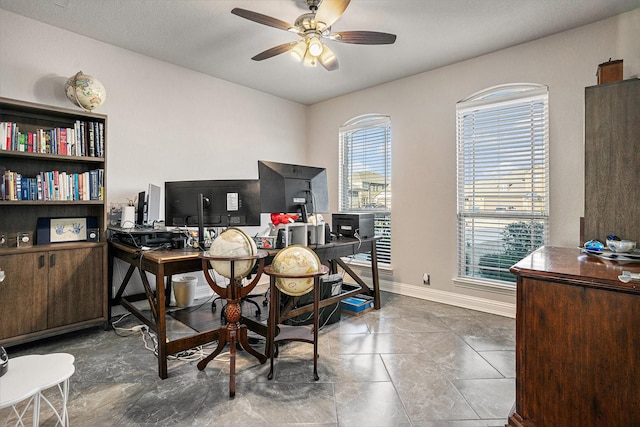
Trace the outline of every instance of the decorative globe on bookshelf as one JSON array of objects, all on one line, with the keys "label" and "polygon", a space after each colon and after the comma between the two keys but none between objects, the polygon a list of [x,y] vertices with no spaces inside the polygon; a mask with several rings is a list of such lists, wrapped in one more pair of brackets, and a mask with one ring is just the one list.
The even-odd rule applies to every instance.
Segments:
[{"label": "decorative globe on bookshelf", "polygon": [[[321,263],[316,253],[308,247],[301,245],[291,245],[280,251],[275,256],[271,265],[271,269],[277,273],[289,275],[299,275],[319,272],[322,268]],[[295,296],[299,296],[307,293],[313,288],[314,282],[314,277],[302,278],[286,278],[278,277],[275,284],[280,291],[288,295]]]},{"label": "decorative globe on bookshelf", "polygon": [[78,106],[87,111],[91,111],[101,105],[106,100],[106,91],[101,82],[92,76],[84,74],[80,71],[68,79],[65,85],[65,92],[67,97],[73,104]]},{"label": "decorative globe on bookshelf", "polygon": [[[253,256],[257,255],[257,247],[253,239],[240,229],[231,227],[227,229],[214,239],[207,253],[207,256],[223,258],[239,258]],[[256,263],[256,259],[234,261],[234,278],[237,279],[247,276],[252,270]],[[231,261],[210,260],[211,265],[214,270],[224,277],[231,278]]]}]

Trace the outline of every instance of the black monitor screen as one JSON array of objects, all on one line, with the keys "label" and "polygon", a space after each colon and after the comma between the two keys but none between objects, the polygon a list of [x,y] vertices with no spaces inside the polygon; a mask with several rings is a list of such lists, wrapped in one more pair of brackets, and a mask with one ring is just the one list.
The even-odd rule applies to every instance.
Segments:
[{"label": "black monitor screen", "polygon": [[329,213],[329,206],[328,187],[326,169],[318,167],[280,163],[265,161],[258,161],[258,167],[259,171],[262,213],[301,213],[304,221],[307,213]]},{"label": "black monitor screen", "polygon": [[143,226],[144,224],[145,213],[146,197],[146,193],[143,191],[138,193],[137,203],[136,208],[136,225],[139,226]]},{"label": "black monitor screen", "polygon": [[260,226],[260,185],[258,180],[201,180],[197,181],[187,181],[165,182],[165,221],[168,226],[198,226],[199,202],[199,194],[203,195],[203,221],[201,225],[206,227],[247,226]]}]

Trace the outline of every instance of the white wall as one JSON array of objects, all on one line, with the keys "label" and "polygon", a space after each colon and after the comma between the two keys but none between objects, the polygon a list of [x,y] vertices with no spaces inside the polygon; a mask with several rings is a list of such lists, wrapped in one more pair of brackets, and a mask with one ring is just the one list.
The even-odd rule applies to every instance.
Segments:
[{"label": "white wall", "polygon": [[[514,304],[514,296],[474,291],[454,286],[453,279],[456,274],[456,157],[455,108],[456,102],[480,90],[503,83],[528,82],[548,85],[550,104],[550,183],[551,245],[575,247],[579,245],[579,219],[583,215],[584,193],[584,87],[596,84],[597,65],[611,58],[624,60],[624,78],[636,77],[640,71],[640,8],[628,13],[571,31],[532,42],[316,104],[310,107],[308,133],[310,156],[329,169],[332,189],[337,187],[338,144],[337,139],[338,127],[351,118],[366,113],[390,114],[392,122],[392,191],[393,195],[392,234],[392,256],[393,272],[389,278],[405,293],[429,296],[448,292],[490,299]],[[428,289],[422,282],[423,272],[431,274],[431,285]],[[333,194],[332,211],[338,210],[337,194]]]}]

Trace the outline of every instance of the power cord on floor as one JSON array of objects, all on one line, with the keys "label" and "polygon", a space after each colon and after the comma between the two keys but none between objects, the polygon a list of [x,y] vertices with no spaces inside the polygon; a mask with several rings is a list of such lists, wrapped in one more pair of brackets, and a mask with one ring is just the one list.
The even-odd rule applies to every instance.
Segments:
[{"label": "power cord on floor", "polygon": [[[143,344],[145,349],[154,353],[157,358],[158,355],[158,346],[157,335],[149,329],[148,325],[140,324],[127,327],[117,327],[118,324],[132,314],[130,313],[124,313],[111,322],[114,332],[117,336],[124,337],[128,337],[140,333]],[[175,354],[166,356],[168,360],[175,360],[189,362],[197,362],[207,357],[213,351],[212,347],[218,343],[216,341],[208,344],[181,351]],[[229,352],[223,352],[214,359],[220,361],[229,361],[229,359],[223,357],[229,355]],[[194,311],[211,301],[213,296],[210,297],[190,311]]]},{"label": "power cord on floor", "polygon": [[[167,356],[167,360],[174,360],[188,362],[197,362],[209,356],[213,350],[207,351],[214,346],[213,342],[205,345],[195,347],[191,349],[181,351],[175,354]],[[145,349],[154,353],[155,356],[158,357],[158,343],[156,334],[150,331],[146,325],[139,325],[143,327],[139,329],[142,334],[142,339]],[[221,358],[230,354],[229,352],[223,352],[214,358],[214,360],[221,361],[227,361],[230,360]],[[147,341],[151,339],[151,344]]]},{"label": "power cord on floor", "polygon": [[143,326],[146,328],[146,325],[137,325],[130,327],[126,328],[117,326],[118,324],[130,315],[130,313],[125,313],[120,315],[117,319],[111,322],[111,324],[115,334],[121,337],[127,337],[135,334],[139,332]]}]

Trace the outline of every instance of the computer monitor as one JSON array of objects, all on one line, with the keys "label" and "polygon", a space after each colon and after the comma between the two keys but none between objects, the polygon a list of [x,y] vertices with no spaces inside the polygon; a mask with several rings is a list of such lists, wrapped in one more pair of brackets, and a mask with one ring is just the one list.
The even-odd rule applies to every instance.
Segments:
[{"label": "computer monitor", "polygon": [[161,194],[161,189],[160,187],[150,183],[147,192],[143,191],[138,193],[136,208],[136,226],[143,226],[147,225],[152,226],[156,221],[160,220]]},{"label": "computer monitor", "polygon": [[145,213],[146,199],[146,193],[143,191],[138,193],[137,201],[136,206],[136,226],[143,226],[144,224]]},{"label": "computer monitor", "polygon": [[161,189],[160,187],[150,183],[148,186],[147,202],[146,217],[146,224],[151,225],[160,220],[161,198]]},{"label": "computer monitor", "polygon": [[[258,180],[252,180],[206,180],[165,182],[165,222],[167,226],[200,226],[198,218],[201,211],[202,217],[201,225],[205,227],[260,226],[260,184]],[[199,209],[200,195],[202,195],[202,209]]]},{"label": "computer monitor", "polygon": [[273,162],[269,161],[258,161],[258,167],[260,183],[261,207],[264,213],[280,213],[301,214],[303,222],[308,222],[308,213],[329,213],[329,206],[328,187],[326,169],[318,167]]}]

